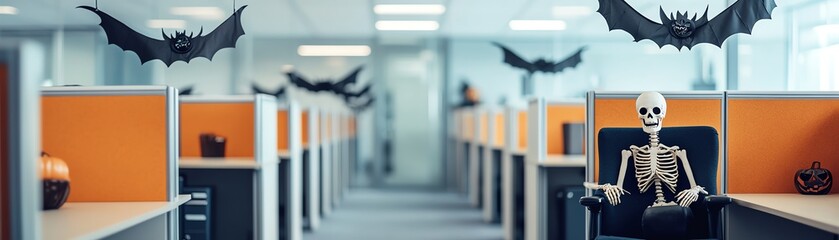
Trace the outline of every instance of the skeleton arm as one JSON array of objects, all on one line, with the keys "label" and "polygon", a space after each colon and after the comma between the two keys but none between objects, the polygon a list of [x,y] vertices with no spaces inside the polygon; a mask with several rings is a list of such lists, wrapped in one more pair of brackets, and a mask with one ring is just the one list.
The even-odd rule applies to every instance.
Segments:
[{"label": "skeleton arm", "polygon": [[623,189],[623,183],[625,175],[626,170],[627,162],[637,147],[633,145],[629,148],[633,151],[625,150],[621,150],[621,165],[617,182],[617,185],[612,185],[608,183],[604,184],[600,184],[584,182],[584,187],[594,190],[601,190],[605,193],[606,197],[610,204],[616,205],[620,203],[620,196],[624,194],[629,194],[629,192]]},{"label": "skeleton arm", "polygon": [[698,199],[700,193],[707,195],[708,193],[703,187],[696,184],[687,156],[686,150],[676,150],[675,153],[678,158],[681,159],[684,170],[687,178],[692,188],[684,190],[680,192],[676,195],[677,201],[682,207],[687,207]]}]

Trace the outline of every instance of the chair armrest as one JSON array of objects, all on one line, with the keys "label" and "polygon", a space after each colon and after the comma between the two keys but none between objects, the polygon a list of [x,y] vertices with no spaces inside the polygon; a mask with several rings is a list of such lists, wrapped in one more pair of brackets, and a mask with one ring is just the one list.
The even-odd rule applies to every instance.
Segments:
[{"label": "chair armrest", "polygon": [[603,203],[603,197],[599,196],[584,196],[579,199],[580,204],[589,208],[594,207],[601,207]]},{"label": "chair armrest", "polygon": [[704,201],[708,209],[708,215],[709,231],[710,237],[714,238],[719,239],[721,235],[721,217],[720,213],[722,209],[728,204],[732,203],[732,199],[730,197],[722,195],[711,195],[705,197]]},{"label": "chair armrest", "polygon": [[595,239],[599,234],[599,214],[603,204],[603,196],[585,196],[581,197],[579,201],[581,205],[586,206],[590,213],[590,218],[589,239]]}]

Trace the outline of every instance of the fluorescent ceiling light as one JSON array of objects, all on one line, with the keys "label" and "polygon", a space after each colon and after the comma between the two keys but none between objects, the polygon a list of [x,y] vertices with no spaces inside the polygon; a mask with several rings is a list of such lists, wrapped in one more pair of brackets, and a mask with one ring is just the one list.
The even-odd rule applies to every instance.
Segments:
[{"label": "fluorescent ceiling light", "polygon": [[376,29],[383,31],[433,31],[439,29],[439,23],[436,21],[397,21],[384,20],[378,21],[375,24]]},{"label": "fluorescent ceiling light", "polygon": [[170,9],[170,13],[174,15],[187,16],[203,19],[220,19],[224,17],[224,11],[217,7],[174,7]]},{"label": "fluorescent ceiling light", "polygon": [[11,15],[15,15],[18,13],[18,9],[14,7],[10,6],[0,6],[0,14]]},{"label": "fluorescent ceiling light", "polygon": [[301,56],[369,56],[371,52],[371,48],[366,45],[300,45],[297,50],[298,54]]},{"label": "fluorescent ceiling light", "polygon": [[182,29],[186,28],[186,23],[184,20],[168,19],[152,19],[147,21],[147,26],[150,28],[174,29]]},{"label": "fluorescent ceiling light", "polygon": [[835,33],[839,32],[839,24],[823,24],[825,25],[821,25],[813,27],[813,30],[818,34],[828,34]]},{"label": "fluorescent ceiling light", "polygon": [[381,15],[439,15],[444,14],[446,10],[445,6],[438,4],[378,4],[374,6],[374,13]]},{"label": "fluorescent ceiling light", "polygon": [[529,31],[548,31],[565,30],[566,26],[565,22],[560,20],[510,20],[509,25],[510,29],[514,30]]},{"label": "fluorescent ceiling light", "polygon": [[565,17],[569,18],[586,16],[591,14],[592,12],[591,8],[584,6],[554,6],[552,11],[553,16],[560,18]]}]

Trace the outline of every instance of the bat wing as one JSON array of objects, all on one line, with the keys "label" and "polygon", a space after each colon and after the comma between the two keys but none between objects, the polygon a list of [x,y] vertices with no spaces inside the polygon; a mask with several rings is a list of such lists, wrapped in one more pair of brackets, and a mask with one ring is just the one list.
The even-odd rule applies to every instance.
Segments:
[{"label": "bat wing", "polygon": [[315,86],[294,72],[288,72],[287,75],[288,76],[291,83],[298,87],[304,88],[305,89],[309,91],[316,92],[317,90]]},{"label": "bat wing", "polygon": [[519,68],[525,69],[529,72],[534,72],[536,69],[532,63],[520,57],[515,53],[506,47],[496,42],[492,43],[502,49],[504,56],[504,62],[514,67]]},{"label": "bat wing", "polygon": [[[751,34],[753,26],[760,20],[767,19],[771,19],[771,14],[776,6],[774,0],[738,0],[704,25],[697,28],[692,36],[690,47],[700,43],[709,43],[721,47],[722,43],[729,37],[735,34],[740,33]],[[707,8],[705,13],[707,16]]]},{"label": "bat wing", "polygon": [[245,34],[241,21],[242,12],[248,5],[244,5],[237,10],[232,15],[211,32],[206,35],[195,37],[192,41],[193,46],[191,51],[182,56],[183,59],[176,59],[179,60],[183,60],[187,62],[193,58],[202,57],[212,60],[215,54],[220,50],[226,48],[234,48],[239,37]]},{"label": "bat wing", "polygon": [[370,83],[369,83],[361,90],[357,92],[344,91],[342,94],[344,96],[345,100],[345,101],[349,101],[350,98],[358,98],[368,93],[371,88],[372,84]]},{"label": "bat wing", "polygon": [[254,93],[271,95],[277,97],[279,97],[285,93],[285,87],[282,87],[276,91],[273,92],[271,91],[266,90],[260,87],[253,83],[252,84],[252,89]]},{"label": "bat wing", "polygon": [[193,90],[193,87],[191,86],[189,87],[184,88],[179,91],[179,95],[191,95]]},{"label": "bat wing", "polygon": [[100,25],[105,32],[108,40],[108,44],[113,44],[119,47],[125,51],[132,51],[137,54],[142,64],[155,59],[159,59],[166,62],[165,58],[171,53],[170,46],[165,40],[161,40],[148,37],[132,29],[123,23],[104,12],[89,6],[79,6],[76,8],[86,9],[96,14],[100,19]]},{"label": "bat wing", "polygon": [[335,90],[341,91],[345,89],[347,85],[356,83],[357,77],[359,73],[363,68],[363,66],[360,66],[357,68],[352,72],[340,81],[332,85]]},{"label": "bat wing", "polygon": [[608,26],[609,30],[613,30],[618,29],[623,30],[632,35],[635,42],[645,39],[651,40],[661,47],[669,44],[681,49],[681,43],[680,39],[671,36],[668,27],[648,19],[633,8],[624,0],[598,0],[600,8],[596,11],[603,16]]},{"label": "bat wing", "polygon": [[585,47],[581,47],[577,52],[563,60],[555,64],[553,64],[551,69],[547,70],[547,72],[554,72],[552,73],[561,72],[567,68],[571,68],[575,67],[582,61],[581,57],[581,53],[585,50]]}]

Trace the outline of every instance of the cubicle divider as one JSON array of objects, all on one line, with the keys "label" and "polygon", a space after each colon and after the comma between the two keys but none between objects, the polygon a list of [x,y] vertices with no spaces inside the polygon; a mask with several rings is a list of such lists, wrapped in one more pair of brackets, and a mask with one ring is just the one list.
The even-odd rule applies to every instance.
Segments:
[{"label": "cubicle divider", "polygon": [[348,131],[349,137],[349,168],[348,183],[348,187],[354,187],[358,182],[358,172],[361,170],[358,149],[358,141],[357,130],[358,126],[357,121],[357,117],[355,114],[351,114],[349,121],[349,127]]},{"label": "cubicle divider", "polygon": [[483,150],[483,166],[482,173],[483,211],[484,221],[491,223],[500,223],[501,211],[501,167],[502,153],[504,144],[503,140],[504,136],[504,116],[501,111],[493,110],[488,110],[487,115],[487,139]]},{"label": "cubicle divider", "polygon": [[45,78],[43,68],[45,64],[44,49],[40,44],[27,40],[17,40],[5,38],[0,45],[0,231],[0,239],[42,239],[41,194],[33,189],[39,189],[42,184],[37,174],[38,168],[36,160],[40,153],[40,126],[36,123],[40,122],[40,84]]},{"label": "cubicle divider", "polygon": [[279,205],[280,211],[279,215],[281,219],[280,224],[280,235],[287,239],[299,239],[302,237],[303,219],[304,215],[303,210],[303,202],[304,198],[303,189],[303,167],[304,161],[302,135],[302,113],[298,104],[294,101],[289,101],[288,103],[280,104],[277,113],[277,140],[278,157],[280,161],[279,168]]},{"label": "cubicle divider", "polygon": [[311,230],[316,230],[320,227],[321,209],[321,173],[320,150],[319,119],[320,113],[316,107],[307,107],[302,114],[302,131],[303,129],[302,139],[305,151],[304,166],[304,196],[305,201],[303,210],[305,211],[306,220],[303,224]]},{"label": "cubicle divider", "polygon": [[322,118],[319,123],[320,127],[321,159],[321,212],[322,216],[327,216],[332,213],[333,201],[333,190],[332,169],[333,165],[332,163],[333,153],[332,149],[334,144],[332,138],[332,123],[334,114],[325,110],[321,110],[321,116]]},{"label": "cubicle divider", "polygon": [[488,146],[486,145],[488,138],[488,123],[487,110],[483,109],[475,109],[472,116],[474,119],[474,128],[473,137],[470,142],[469,155],[469,191],[470,201],[473,207],[481,208],[483,203],[482,199],[483,195],[483,181],[482,174],[484,149]]},{"label": "cubicle divider", "polygon": [[341,130],[343,118],[342,113],[335,111],[333,111],[330,128],[331,144],[332,148],[331,161],[331,169],[330,178],[332,181],[331,187],[332,195],[332,206],[334,210],[340,203],[342,196],[342,163],[341,159],[343,154],[342,149],[342,139]]},{"label": "cubicle divider", "polygon": [[836,145],[839,126],[839,92],[741,92],[733,91],[726,94],[727,112],[726,117],[726,165],[723,185],[736,204],[728,208],[727,230],[729,239],[753,238],[758,239],[785,238],[810,239],[835,239],[839,233],[839,188],[833,187],[830,195],[812,196],[798,194],[794,183],[796,170],[810,168],[813,161],[820,161],[821,167],[835,171],[839,170],[839,149]]},{"label": "cubicle divider", "polygon": [[582,195],[582,191],[579,187],[585,178],[585,163],[582,148],[584,142],[582,125],[586,122],[585,105],[582,101],[549,102],[543,99],[533,99],[528,103],[527,136],[528,144],[524,169],[525,191],[524,202],[525,214],[525,239],[555,239],[559,238],[572,239],[582,238],[573,224],[579,224],[582,229],[585,214],[580,210],[578,222],[576,215],[577,208],[568,207],[571,200],[565,199],[578,198]]},{"label": "cubicle divider", "polygon": [[508,240],[517,239],[523,239],[524,233],[524,164],[524,151],[526,147],[527,131],[527,111],[507,107],[504,111],[504,128],[502,162],[501,166],[502,170],[502,223],[504,231],[504,239]]},{"label": "cubicle divider", "polygon": [[[193,195],[205,197],[204,201],[195,203],[206,207],[198,209],[210,213],[203,219],[211,224],[196,227],[196,231],[208,228],[213,239],[280,239],[279,226],[279,195],[277,123],[277,103],[275,98],[267,95],[242,95],[240,96],[196,96],[182,97],[180,103],[180,142],[181,150],[180,173],[183,178],[183,187],[194,191]],[[224,157],[202,157],[199,136],[204,133],[211,133],[224,137],[226,144]],[[289,118],[289,122],[294,122],[293,118]],[[294,144],[292,140],[287,144]]]},{"label": "cubicle divider", "polygon": [[178,206],[189,200],[190,196],[180,196],[177,178],[178,163],[178,117],[177,92],[174,88],[162,86],[122,86],[118,87],[56,87],[43,89],[41,100],[41,148],[51,156],[63,159],[69,168],[71,191],[65,205],[57,210],[43,211],[41,215],[43,230],[41,237],[45,239],[94,239],[98,238],[163,239],[178,239]]},{"label": "cubicle divider", "polygon": [[[595,91],[587,93],[586,147],[586,167],[585,180],[589,182],[597,182],[599,178],[598,174],[599,170],[598,134],[601,129],[611,127],[622,127],[641,128],[641,123],[637,116],[635,105],[636,99],[642,92],[604,92]],[[717,189],[725,193],[724,187],[720,184],[723,178],[721,174],[724,167],[722,156],[725,148],[725,140],[722,136],[725,131],[724,117],[725,113],[724,92],[718,91],[694,91],[692,92],[659,92],[667,99],[667,115],[663,122],[663,127],[693,126],[709,126],[715,128],[720,137],[720,155],[717,178]],[[586,221],[586,234],[588,234],[588,221]],[[586,190],[587,194],[591,194],[591,190]],[[666,139],[661,140],[666,143]]]}]

